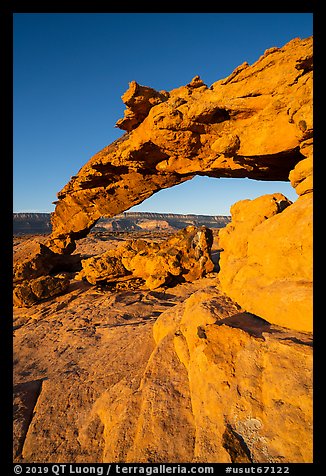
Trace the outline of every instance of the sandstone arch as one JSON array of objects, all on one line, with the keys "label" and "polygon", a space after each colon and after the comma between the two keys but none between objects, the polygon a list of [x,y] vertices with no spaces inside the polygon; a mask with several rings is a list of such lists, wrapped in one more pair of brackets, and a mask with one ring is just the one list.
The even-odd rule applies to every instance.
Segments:
[{"label": "sandstone arch", "polygon": [[[221,463],[312,462],[312,248],[312,41],[295,39],[281,49],[271,48],[252,66],[244,63],[227,78],[207,88],[197,76],[189,85],[167,93],[140,86],[133,82],[123,98],[127,106],[125,117],[117,123],[127,134],[94,156],[62,190],[53,217],[53,233],[46,245],[34,243],[30,258],[16,268],[16,293],[24,303],[30,297],[34,303],[68,289],[70,279],[55,274],[80,258],[70,253],[74,248],[74,241],[86,234],[101,215],[112,216],[140,202],[157,191],[190,179],[197,174],[215,177],[247,177],[264,180],[290,180],[299,197],[293,204],[277,193],[238,202],[231,208],[232,222],[218,234],[222,249],[219,275],[195,282],[181,302],[179,291],[161,300],[150,293],[93,293],[75,294],[19,317],[15,327],[15,404],[17,408],[14,431],[18,444],[14,457],[16,462],[95,461],[145,462],[178,461]],[[185,260],[192,252],[195,262],[207,266],[198,252],[208,251],[210,238],[193,230],[196,246],[184,236]],[[123,324],[126,307],[139,318],[143,312],[136,309],[144,296],[156,323],[134,320]],[[150,281],[156,286],[155,266],[146,255],[132,255],[132,250],[124,248],[123,258],[137,261],[141,270],[148,264]],[[42,380],[41,394],[31,422],[24,379],[29,381],[29,389]],[[184,259],[179,268],[187,268]]]},{"label": "sandstone arch", "polygon": [[281,48],[270,48],[251,66],[246,62],[234,70],[232,74],[208,88],[197,75],[189,84],[168,92],[140,86],[134,80],[122,98],[127,107],[124,118],[117,121],[117,126],[126,131],[124,135],[91,158],[58,194],[55,211],[52,216],[53,232],[47,246],[56,253],[71,253],[75,246],[75,240],[86,235],[101,216],[113,216],[141,202],[156,192],[191,179],[196,175],[206,175],[212,177],[245,177],[262,180],[288,180],[289,173],[306,155],[303,150],[312,134],[312,38],[301,40],[296,38]]}]

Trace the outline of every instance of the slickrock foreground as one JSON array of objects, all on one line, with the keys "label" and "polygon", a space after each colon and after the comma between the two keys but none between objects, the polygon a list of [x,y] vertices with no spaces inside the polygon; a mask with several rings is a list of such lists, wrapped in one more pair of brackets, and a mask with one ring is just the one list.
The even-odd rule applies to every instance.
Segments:
[{"label": "slickrock foreground", "polygon": [[[31,306],[15,308],[15,460],[27,462],[312,462],[312,146],[312,39],[294,39],[282,48],[269,48],[252,66],[244,62],[227,78],[207,87],[199,77],[172,92],[157,91],[133,82],[123,98],[128,110],[118,124],[127,134],[92,157],[58,194],[59,200],[52,218],[53,235],[16,244],[15,304]],[[231,209],[232,221],[214,236],[206,229],[189,228],[168,239],[138,240],[100,243],[86,234],[101,216],[113,217],[160,190],[190,179],[196,174],[218,177],[247,177],[260,180],[289,180],[300,197],[293,203],[279,192],[234,204]]]},{"label": "slickrock foreground", "polygon": [[15,398],[14,445],[16,461],[32,462],[308,462],[312,460],[312,346],[311,335],[274,326],[244,311],[217,288],[216,277],[211,274],[192,283],[184,283],[165,291],[131,290],[100,290],[85,282],[72,280],[68,293],[28,309],[17,309],[15,322],[14,357]]}]

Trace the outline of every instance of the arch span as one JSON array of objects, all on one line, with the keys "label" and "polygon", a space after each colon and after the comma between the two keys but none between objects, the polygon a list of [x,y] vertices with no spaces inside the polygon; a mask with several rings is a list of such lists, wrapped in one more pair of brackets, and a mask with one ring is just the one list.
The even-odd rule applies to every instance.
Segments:
[{"label": "arch span", "polygon": [[301,40],[296,38],[281,48],[270,48],[251,66],[245,63],[235,69],[230,76],[207,87],[197,75],[189,84],[168,92],[140,86],[134,80],[122,98],[127,107],[124,118],[117,121],[117,126],[126,131],[122,137],[92,157],[58,194],[58,199],[52,218],[53,232],[48,243],[49,248],[58,253],[69,253],[73,251],[75,240],[84,237],[101,216],[111,217],[138,204],[159,190],[177,185],[198,175],[206,175],[210,177],[245,177],[262,180],[288,180],[289,173],[304,156],[300,150],[302,143],[312,136],[312,38]]}]

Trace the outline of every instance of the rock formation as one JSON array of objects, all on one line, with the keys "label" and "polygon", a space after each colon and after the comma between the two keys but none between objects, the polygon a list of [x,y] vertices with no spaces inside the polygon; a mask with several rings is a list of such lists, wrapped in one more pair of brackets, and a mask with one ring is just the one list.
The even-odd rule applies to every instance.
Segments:
[{"label": "rock formation", "polygon": [[[253,203],[244,202],[233,207],[233,221],[224,234],[228,239],[221,262],[221,280],[223,289],[248,310],[276,323],[302,330],[311,330],[311,244],[312,136],[312,37],[304,40],[294,39],[282,48],[270,48],[251,66],[244,62],[228,78],[218,81],[208,88],[197,76],[189,84],[167,92],[158,92],[133,82],[122,98],[127,106],[125,117],[116,124],[129,132],[92,157],[58,194],[59,200],[52,218],[53,232],[43,249],[22,266],[27,272],[15,269],[15,277],[35,278],[59,268],[48,264],[60,262],[60,254],[69,255],[75,248],[75,240],[84,236],[101,216],[113,216],[140,202],[159,190],[188,180],[197,174],[213,177],[246,177],[262,180],[290,180],[301,196],[295,203],[279,214],[287,200],[276,195]],[[260,289],[254,294],[251,289]]]},{"label": "rock formation", "polygon": [[[154,324],[153,332],[157,347],[151,356],[152,362],[158,354],[169,351],[175,354],[184,366],[188,375],[193,422],[196,427],[193,455],[194,461],[247,463],[254,462],[311,461],[312,455],[311,425],[312,411],[311,361],[312,354],[310,337],[297,333],[298,345],[291,345],[295,340],[293,332],[288,334],[285,329],[270,324],[249,313],[244,312],[214,287],[208,287],[196,292],[177,308],[162,314]],[[302,385],[306,385],[307,392],[302,395]],[[147,371],[150,376],[154,361]],[[306,441],[307,445],[301,445],[300,441]]]},{"label": "rock formation", "polygon": [[30,280],[53,273],[59,272],[63,270],[68,271],[75,271],[79,270],[80,260],[80,255],[65,255],[65,256],[55,253],[43,243],[38,242],[38,240],[34,240],[28,243],[26,247],[24,247],[24,257],[16,257],[14,260],[14,284],[20,283],[25,280]]},{"label": "rock formation", "polygon": [[74,248],[74,240],[85,236],[101,216],[111,217],[141,202],[156,192],[191,179],[196,175],[206,175],[212,177],[247,177],[260,180],[288,180],[289,173],[299,161],[304,158],[300,149],[301,141],[310,137],[312,132],[312,103],[311,99],[312,77],[312,37],[304,40],[294,39],[283,47],[269,49],[252,65],[244,63],[233,71],[230,76],[207,87],[199,77],[195,77],[190,83],[168,92],[164,91],[158,92],[131,82],[129,90],[121,97],[127,106],[125,118],[117,122],[117,126],[129,132],[93,156],[58,194],[55,211],[52,217],[53,233],[48,245],[56,253],[70,253]]},{"label": "rock formation", "polygon": [[100,255],[82,260],[83,270],[79,277],[84,277],[92,284],[115,281],[123,279],[129,279],[133,277],[142,278],[149,289],[155,289],[164,285],[168,285],[172,282],[193,281],[212,271],[215,267],[210,255],[213,238],[211,230],[204,227],[198,228],[190,226],[160,244],[148,242],[144,240],[133,240],[125,242],[115,250],[110,250]]},{"label": "rock formation", "polygon": [[312,220],[313,214],[312,153],[310,144],[305,143],[301,150],[309,156],[300,162],[290,173],[290,180],[300,197],[292,204],[281,194],[266,195],[253,200],[245,200],[238,202],[231,207],[232,221],[227,227],[221,230],[219,235],[220,245],[223,249],[221,255],[219,276],[223,290],[248,311],[260,316],[272,323],[299,330],[312,332],[313,326],[312,314],[313,250]]},{"label": "rock formation", "polygon": [[19,306],[30,306],[39,301],[50,298],[67,290],[69,283],[67,276],[55,276],[62,271],[72,272],[81,270],[81,258],[79,254],[69,255],[62,255],[55,253],[42,243],[35,239],[28,242],[20,251],[20,253],[16,253],[14,259],[14,271],[13,282],[14,286],[13,299],[14,305]]},{"label": "rock formation", "polygon": [[[15,268],[16,300],[38,301],[33,308],[15,308],[15,462],[157,462],[285,463],[312,462],[312,326],[311,322],[312,250],[312,37],[304,40],[295,39],[282,48],[270,48],[251,66],[244,62],[227,78],[207,87],[199,77],[169,93],[133,84],[123,97],[128,109],[118,124],[127,134],[94,156],[60,192],[52,219],[53,232],[50,238],[34,244]],[[121,246],[112,245],[104,254],[83,260],[82,276],[95,283],[135,278],[146,282],[146,288],[137,286],[131,291],[97,289],[73,276],[66,295],[59,295],[68,286],[60,272],[64,266],[77,269],[81,259],[72,254],[78,239],[84,237],[100,216],[115,216],[159,190],[192,178],[196,174],[218,177],[247,177],[260,180],[289,180],[300,196],[293,204],[280,192],[236,203],[231,209],[232,221],[219,233],[220,273],[207,274],[213,267],[210,259],[211,235],[209,230],[191,227],[162,242],[132,241]],[[183,278],[178,286],[166,288],[172,277]],[[53,299],[43,303],[48,288]]]},{"label": "rock formation", "polygon": [[32,305],[38,302],[52,297],[65,292],[69,286],[69,279],[65,275],[61,276],[41,276],[35,279],[22,281],[24,282],[15,286],[13,296],[14,305],[21,306],[27,306]]},{"label": "rock formation", "polygon": [[97,292],[83,281],[67,295],[57,296],[47,303],[40,303],[32,309],[18,309],[15,322],[14,356],[15,389],[15,461],[26,463],[138,462],[259,463],[312,463],[312,335],[273,325],[243,310],[216,287],[216,277],[205,277],[190,283],[184,283],[165,292],[140,290],[113,293]]}]

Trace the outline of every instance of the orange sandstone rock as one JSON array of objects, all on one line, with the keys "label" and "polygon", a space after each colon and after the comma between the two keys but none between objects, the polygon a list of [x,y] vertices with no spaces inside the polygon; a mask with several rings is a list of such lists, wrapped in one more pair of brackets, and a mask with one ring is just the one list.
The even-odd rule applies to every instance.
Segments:
[{"label": "orange sandstone rock", "polygon": [[14,289],[13,296],[13,303],[17,306],[30,306],[38,302],[55,296],[63,293],[68,289],[69,283],[69,279],[65,276],[41,276],[35,279],[26,280],[17,285]]},{"label": "orange sandstone rock", "polygon": [[304,140],[308,140],[312,133],[312,38],[301,40],[296,38],[281,48],[270,48],[252,65],[246,63],[235,69],[230,76],[207,87],[200,78],[196,77],[188,84],[168,92],[157,92],[133,81],[122,99],[128,105],[125,117],[116,124],[129,132],[92,157],[58,194],[58,200],[52,219],[53,233],[48,245],[54,252],[63,253],[73,249],[74,240],[83,237],[101,216],[113,216],[141,202],[159,190],[173,186],[191,178],[197,174],[213,177],[246,177],[262,180],[288,180],[289,173],[299,161],[305,157],[300,146]]},{"label": "orange sandstone rock", "polygon": [[[202,462],[292,462],[312,462],[312,360],[311,337],[307,334],[292,331],[273,325],[243,310],[214,287],[209,287],[196,292],[176,309],[163,313],[155,323],[153,331],[158,350],[167,346],[167,342],[172,340],[175,354],[186,369],[188,375],[193,422],[196,428],[193,461]],[[149,366],[148,373],[154,372],[153,366]]]},{"label": "orange sandstone rock", "polygon": [[[300,196],[292,205],[281,194],[268,195],[252,200],[238,202],[231,208],[232,222],[219,233],[220,244],[223,249],[220,258],[220,271],[219,275],[223,291],[244,308],[272,323],[302,331],[312,331],[312,245],[313,238],[312,229],[312,193]],[[282,203],[287,206],[279,209]]]},{"label": "orange sandstone rock", "polygon": [[[130,131],[91,158],[59,193],[55,211],[52,217],[53,233],[45,246],[57,256],[73,252],[76,239],[84,237],[101,216],[113,216],[141,202],[156,192],[190,179],[197,174],[213,177],[246,177],[262,180],[290,180],[300,197],[293,205],[281,194],[259,198],[255,201],[243,201],[232,207],[233,222],[221,233],[220,243],[223,250],[220,262],[222,287],[227,294],[246,309],[274,323],[305,331],[311,330],[312,178],[312,38],[301,40],[296,38],[281,48],[270,48],[252,65],[244,63],[228,77],[207,87],[198,76],[188,84],[166,93],[132,83],[123,98],[128,108],[125,119],[118,123]],[[136,253],[128,262],[122,262],[124,267],[136,276],[143,277],[152,289],[166,282],[166,276],[179,275],[177,258],[167,260],[161,255],[157,258]],[[47,273],[48,252],[36,254],[30,261],[34,277]],[[195,267],[190,266],[184,274],[185,279],[194,279],[199,276]]]},{"label": "orange sandstone rock", "polygon": [[294,169],[290,172],[289,177],[291,184],[295,189],[298,195],[303,195],[307,193],[311,193],[313,190],[313,161],[312,154],[305,159],[299,162]]},{"label": "orange sandstone rock", "polygon": [[[189,84],[166,93],[132,83],[123,98],[127,106],[125,117],[117,123],[128,133],[94,156],[62,190],[52,218],[53,234],[43,248],[35,249],[24,264],[16,268],[17,298],[36,300],[39,311],[27,309],[15,329],[16,410],[17,414],[15,456],[18,462],[112,462],[293,463],[312,462],[312,339],[311,332],[312,238],[312,38],[293,40],[282,48],[270,48],[252,66],[244,62],[228,77],[215,83],[209,88],[197,76]],[[113,216],[142,201],[157,191],[190,179],[197,174],[218,177],[246,177],[262,180],[290,180],[300,197],[293,203],[278,193],[239,202],[232,207],[232,222],[219,233],[220,279],[206,278],[183,284],[164,301],[170,308],[162,313],[154,293],[141,291],[103,296],[77,286],[70,297],[60,296],[42,308],[42,300],[51,288],[56,292],[59,277],[42,275],[55,272],[75,247],[75,240],[84,237],[101,216]],[[194,228],[159,245],[139,241],[84,264],[84,271],[94,281],[121,276],[121,272],[144,278],[151,290],[177,274],[190,281],[199,278],[212,268],[209,256],[210,240]],[[185,285],[189,298],[174,306],[176,296],[181,302]],[[33,318],[24,326],[25,314]],[[54,326],[48,319],[51,315],[56,317]],[[153,315],[160,314],[153,327]]]},{"label": "orange sandstone rock", "polygon": [[246,200],[238,202],[231,207],[232,222],[219,232],[219,243],[223,251],[220,257],[220,280],[222,289],[245,309],[258,315],[272,323],[298,330],[311,332],[313,328],[313,298],[312,293],[313,275],[313,142],[310,129],[300,124],[306,135],[300,143],[300,149],[303,159],[290,171],[289,178],[299,197],[293,204],[280,194],[266,195],[253,200]]},{"label": "orange sandstone rock", "polygon": [[124,114],[124,118],[117,121],[116,126],[123,130],[130,131],[139,125],[145,118],[148,114],[150,109],[155,105],[168,99],[169,95],[170,94],[165,91],[158,92],[152,88],[141,86],[133,80],[129,85],[129,89],[123,94],[122,99],[127,108]]},{"label": "orange sandstone rock", "polygon": [[217,277],[205,277],[190,283],[184,283],[165,292],[140,290],[125,292],[100,292],[84,283],[72,283],[69,293],[44,303],[40,302],[31,309],[16,309],[14,349],[15,403],[15,462],[86,463],[116,462],[137,463],[183,462],[200,463],[279,463],[312,462],[312,335],[271,324],[247,312],[220,291]]},{"label": "orange sandstone rock", "polygon": [[109,282],[133,278],[142,278],[149,289],[154,289],[167,284],[176,279],[180,280],[193,281],[212,271],[214,267],[210,254],[213,238],[212,231],[204,226],[200,228],[189,226],[160,244],[147,242],[143,240],[133,240],[125,243],[115,250],[111,250],[100,255],[82,260],[83,271],[80,276],[86,278],[92,285],[101,282]]}]

